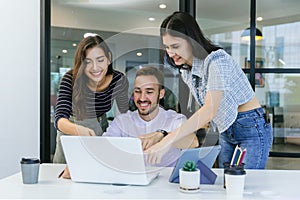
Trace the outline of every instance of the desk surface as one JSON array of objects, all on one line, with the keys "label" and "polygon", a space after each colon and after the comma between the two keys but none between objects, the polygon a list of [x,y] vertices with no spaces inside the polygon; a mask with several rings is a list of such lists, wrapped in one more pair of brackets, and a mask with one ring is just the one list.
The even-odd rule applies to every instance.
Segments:
[{"label": "desk surface", "polygon": [[[20,199],[24,198],[35,199],[50,198],[89,199],[95,198],[102,199],[112,199],[125,198],[130,199],[134,198],[143,199],[191,199],[195,198],[200,199],[226,199],[226,192],[223,188],[223,169],[213,169],[218,176],[215,185],[201,185],[201,190],[196,193],[183,193],[178,190],[178,184],[168,182],[169,175],[171,174],[172,168],[166,168],[162,170],[158,178],[148,186],[117,186],[105,184],[75,183],[70,180],[57,178],[58,174],[64,169],[65,165],[59,164],[41,164],[38,184],[22,184],[21,172],[0,180],[0,199],[6,199],[11,198]],[[245,186],[244,199],[299,199],[300,191],[298,183],[300,179],[300,170],[295,170],[291,171],[285,170],[247,170]]]}]

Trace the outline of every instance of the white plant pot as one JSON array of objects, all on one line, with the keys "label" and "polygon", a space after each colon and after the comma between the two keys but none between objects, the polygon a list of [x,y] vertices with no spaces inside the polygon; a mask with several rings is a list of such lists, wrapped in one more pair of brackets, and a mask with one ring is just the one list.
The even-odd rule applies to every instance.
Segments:
[{"label": "white plant pot", "polygon": [[179,174],[179,178],[180,190],[184,192],[195,192],[199,190],[200,188],[200,170],[198,169],[195,171],[183,171],[183,169],[180,169]]}]

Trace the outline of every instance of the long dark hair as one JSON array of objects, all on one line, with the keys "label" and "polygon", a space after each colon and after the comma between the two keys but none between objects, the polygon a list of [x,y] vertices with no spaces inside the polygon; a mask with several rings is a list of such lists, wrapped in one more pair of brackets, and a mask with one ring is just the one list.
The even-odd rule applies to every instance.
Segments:
[{"label": "long dark hair", "polygon": [[[162,23],[160,29],[161,43],[162,45],[162,37],[167,34],[168,34],[174,37],[179,37],[185,39],[190,44],[192,48],[192,52],[194,56],[200,59],[205,59],[207,55],[214,51],[222,48],[213,44],[209,39],[205,37],[202,31],[196,21],[189,13],[176,11],[171,15],[166,18]],[[168,55],[165,50],[161,50],[161,59],[166,62],[172,66],[181,68],[183,66],[176,66],[172,59]]]},{"label": "long dark hair", "polygon": [[73,78],[72,82],[73,92],[72,97],[73,95],[73,111],[76,118],[80,119],[84,119],[86,114],[85,104],[87,93],[89,90],[87,85],[89,78],[85,75],[84,70],[86,66],[85,64],[86,54],[87,50],[96,47],[100,48],[104,51],[105,55],[110,61],[106,75],[107,76],[113,74],[112,57],[112,53],[110,49],[103,39],[97,35],[95,36],[90,36],[85,38],[79,43],[75,53],[74,66],[72,72]]}]

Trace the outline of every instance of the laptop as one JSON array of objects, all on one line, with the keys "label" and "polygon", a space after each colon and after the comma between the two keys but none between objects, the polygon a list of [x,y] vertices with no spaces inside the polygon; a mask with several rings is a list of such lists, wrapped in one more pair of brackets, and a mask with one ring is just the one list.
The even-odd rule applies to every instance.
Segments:
[{"label": "laptop", "polygon": [[123,185],[149,185],[159,174],[159,168],[147,167],[142,148],[141,140],[137,138],[125,137],[113,137],[97,136],[93,137],[89,136],[61,136],[61,141],[64,153],[69,169],[72,181],[77,182],[98,183]]},{"label": "laptop", "polygon": [[[219,153],[220,153],[221,147],[220,145],[214,145],[216,146],[200,147],[201,148],[186,149],[182,150],[179,159],[178,159],[174,168],[169,178],[169,182],[178,182],[179,178],[179,171],[184,165],[186,161],[193,161],[196,163],[199,161],[205,165],[205,168],[202,169],[208,174],[203,174],[201,175],[210,176],[214,176],[212,173],[211,169]],[[217,177],[205,177],[209,179],[211,178],[214,179]],[[210,180],[206,181],[210,182]]]}]

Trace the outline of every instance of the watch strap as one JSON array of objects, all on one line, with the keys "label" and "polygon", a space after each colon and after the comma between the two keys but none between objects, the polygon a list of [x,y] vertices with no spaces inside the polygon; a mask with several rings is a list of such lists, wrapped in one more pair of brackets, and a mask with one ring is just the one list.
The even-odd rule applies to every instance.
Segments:
[{"label": "watch strap", "polygon": [[155,132],[159,132],[163,134],[163,138],[164,137],[168,135],[168,132],[162,129],[159,129]]}]

